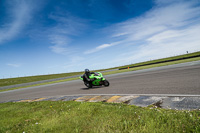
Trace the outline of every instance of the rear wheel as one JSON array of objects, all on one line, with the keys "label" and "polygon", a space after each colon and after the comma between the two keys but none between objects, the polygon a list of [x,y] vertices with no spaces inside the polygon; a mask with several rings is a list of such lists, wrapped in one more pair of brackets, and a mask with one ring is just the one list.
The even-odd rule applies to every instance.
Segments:
[{"label": "rear wheel", "polygon": [[84,82],[85,86],[89,88],[92,88],[92,84],[88,82]]},{"label": "rear wheel", "polygon": [[106,80],[104,80],[104,86],[107,87],[109,86],[109,82]]}]

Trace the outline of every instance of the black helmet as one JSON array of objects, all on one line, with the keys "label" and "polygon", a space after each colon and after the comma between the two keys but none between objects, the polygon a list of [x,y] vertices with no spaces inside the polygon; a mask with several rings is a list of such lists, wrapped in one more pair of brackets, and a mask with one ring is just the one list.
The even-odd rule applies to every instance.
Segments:
[{"label": "black helmet", "polygon": [[90,72],[89,69],[85,69],[85,73],[89,73]]}]

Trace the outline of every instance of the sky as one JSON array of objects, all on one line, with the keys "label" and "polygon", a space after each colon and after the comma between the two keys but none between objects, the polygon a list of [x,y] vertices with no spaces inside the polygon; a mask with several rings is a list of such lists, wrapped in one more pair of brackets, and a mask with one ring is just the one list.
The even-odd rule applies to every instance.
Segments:
[{"label": "sky", "polygon": [[8,78],[52,74],[82,71],[87,68],[91,70],[108,68],[161,58],[184,54],[188,51],[189,53],[193,52],[200,51],[200,0],[122,0],[35,0],[0,0],[0,78]]}]

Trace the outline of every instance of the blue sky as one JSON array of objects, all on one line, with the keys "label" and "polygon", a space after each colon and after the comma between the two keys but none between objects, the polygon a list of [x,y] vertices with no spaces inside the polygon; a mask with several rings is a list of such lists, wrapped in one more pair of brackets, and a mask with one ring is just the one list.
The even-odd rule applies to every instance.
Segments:
[{"label": "blue sky", "polygon": [[93,69],[98,69],[107,68],[160,58],[183,54],[187,51],[192,52],[200,51],[200,0],[142,0],[58,0],[0,0],[0,78],[20,77],[27,76],[49,74],[82,71],[86,68]]}]

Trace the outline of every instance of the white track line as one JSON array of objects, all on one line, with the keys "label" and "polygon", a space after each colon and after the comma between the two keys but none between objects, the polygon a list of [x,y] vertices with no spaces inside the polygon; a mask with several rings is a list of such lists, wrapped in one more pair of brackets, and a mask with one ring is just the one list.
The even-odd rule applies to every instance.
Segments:
[{"label": "white track line", "polygon": [[200,95],[194,95],[180,94],[76,94],[74,95],[59,95],[60,97],[63,96],[94,96],[92,95],[97,96],[101,96],[99,95],[104,96],[112,96],[116,95],[121,96],[159,96],[174,97],[200,97]]}]

